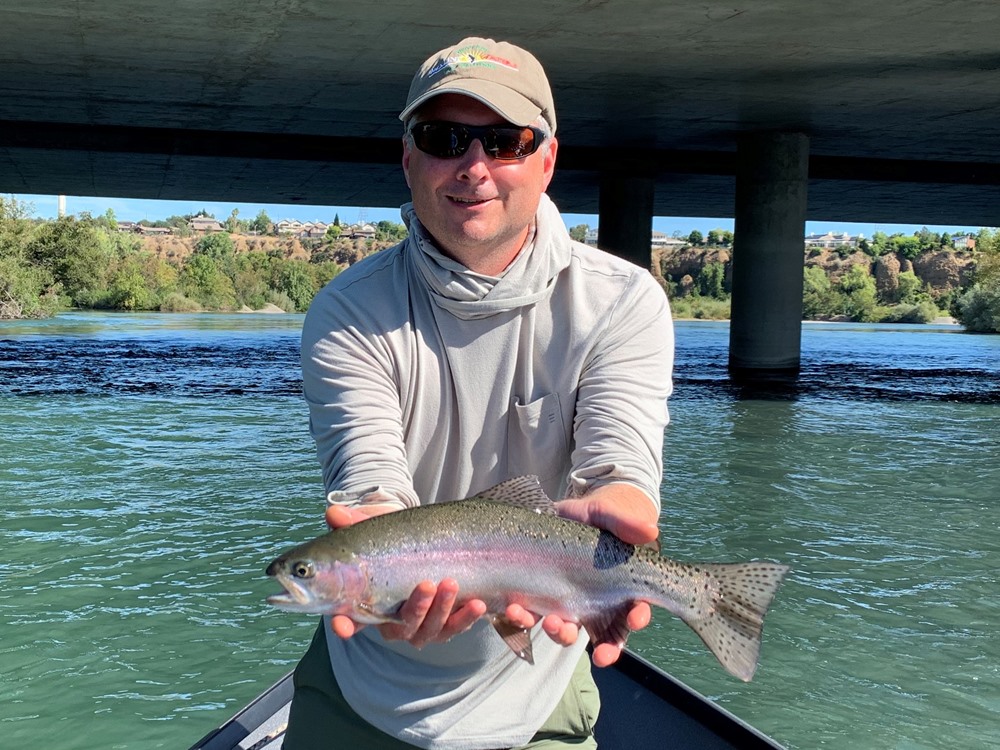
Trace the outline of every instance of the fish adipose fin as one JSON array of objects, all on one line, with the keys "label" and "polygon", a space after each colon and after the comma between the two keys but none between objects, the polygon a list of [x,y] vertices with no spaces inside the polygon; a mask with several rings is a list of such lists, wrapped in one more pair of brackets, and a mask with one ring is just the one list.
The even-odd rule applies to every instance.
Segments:
[{"label": "fish adipose fin", "polygon": [[706,601],[693,602],[688,610],[680,613],[681,618],[692,627],[730,673],[744,681],[750,681],[756,669],[759,655],[764,615],[789,567],[765,562],[734,564],[704,564],[697,567],[709,576]]},{"label": "fish adipose fin", "polygon": [[497,632],[517,656],[530,664],[534,664],[532,645],[529,630],[518,626],[513,623],[503,615],[491,614],[490,619]]},{"label": "fish adipose fin", "polygon": [[538,513],[557,514],[554,502],[549,498],[540,484],[538,477],[533,475],[513,477],[469,498],[469,500],[482,500],[501,503],[531,509]]}]

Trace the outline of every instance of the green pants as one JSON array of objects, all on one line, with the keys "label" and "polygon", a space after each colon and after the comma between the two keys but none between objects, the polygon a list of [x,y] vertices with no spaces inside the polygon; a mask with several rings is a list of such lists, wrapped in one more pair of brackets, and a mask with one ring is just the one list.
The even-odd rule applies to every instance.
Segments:
[{"label": "green pants", "polygon": [[[293,680],[295,689],[290,711],[289,723],[283,746],[284,750],[358,750],[363,749],[412,750],[413,746],[378,730],[356,714],[343,697],[331,670],[324,627],[321,623],[307,652],[295,670]],[[592,733],[600,705],[597,689],[590,672],[589,656],[584,653],[570,683],[557,707],[529,743],[523,747],[533,750],[556,750],[560,748],[592,749],[598,747]]]}]

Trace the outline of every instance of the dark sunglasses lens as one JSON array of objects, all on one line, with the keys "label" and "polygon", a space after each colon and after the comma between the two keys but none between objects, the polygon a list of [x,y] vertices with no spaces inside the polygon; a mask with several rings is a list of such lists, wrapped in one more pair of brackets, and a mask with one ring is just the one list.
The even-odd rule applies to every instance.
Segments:
[{"label": "dark sunglasses lens", "polygon": [[452,158],[462,155],[467,149],[471,141],[471,137],[467,130],[459,126],[442,123],[422,123],[413,128],[414,143],[421,151],[440,158]]},{"label": "dark sunglasses lens", "polygon": [[487,135],[487,140],[492,142],[486,144],[486,149],[494,158],[503,159],[518,159],[530,155],[537,149],[540,140],[533,128],[509,127],[498,127],[490,129]]},{"label": "dark sunglasses lens", "polygon": [[463,155],[468,149],[473,138],[480,140],[486,153],[493,158],[504,160],[513,160],[523,158],[535,152],[541,143],[542,132],[532,127],[504,126],[468,126],[457,123],[437,122],[419,123],[411,130],[416,147],[422,151],[438,158],[453,158]]}]

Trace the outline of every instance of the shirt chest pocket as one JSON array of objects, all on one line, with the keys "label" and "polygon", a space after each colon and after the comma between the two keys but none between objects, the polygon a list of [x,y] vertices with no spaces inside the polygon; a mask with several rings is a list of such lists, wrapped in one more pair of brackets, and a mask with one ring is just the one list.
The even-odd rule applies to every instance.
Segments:
[{"label": "shirt chest pocket", "polygon": [[529,474],[537,475],[543,484],[550,479],[564,476],[570,468],[569,442],[559,396],[553,393],[527,403],[521,403],[519,397],[514,397],[509,413],[507,443],[508,465],[508,477]]}]

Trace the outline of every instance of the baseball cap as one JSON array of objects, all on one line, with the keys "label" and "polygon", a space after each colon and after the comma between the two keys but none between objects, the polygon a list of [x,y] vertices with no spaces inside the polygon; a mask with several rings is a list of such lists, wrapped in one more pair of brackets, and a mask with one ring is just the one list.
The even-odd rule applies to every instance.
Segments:
[{"label": "baseball cap", "polygon": [[405,107],[398,117],[404,122],[424,103],[436,95],[447,93],[455,93],[469,96],[481,102],[515,125],[526,126],[534,122],[540,115],[546,120],[554,135],[556,128],[555,112],[549,83],[540,62],[529,52],[511,43],[476,37],[469,37],[433,55],[422,64],[412,80]]}]

